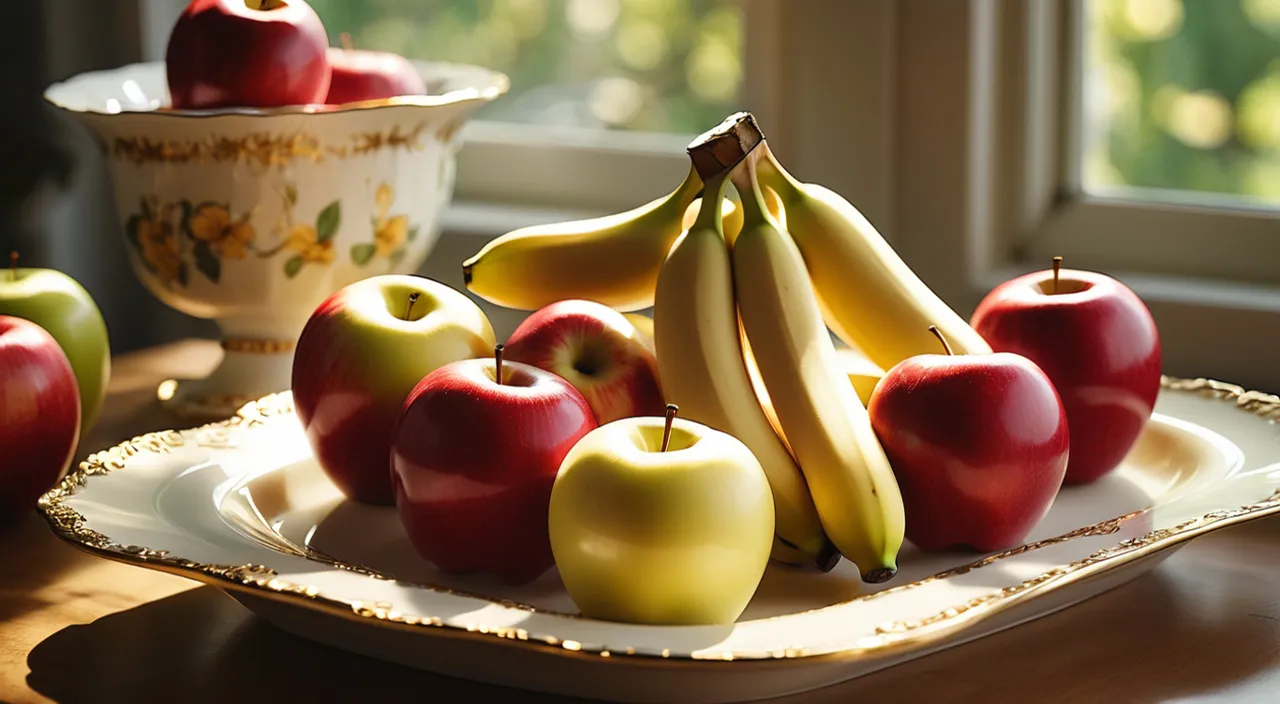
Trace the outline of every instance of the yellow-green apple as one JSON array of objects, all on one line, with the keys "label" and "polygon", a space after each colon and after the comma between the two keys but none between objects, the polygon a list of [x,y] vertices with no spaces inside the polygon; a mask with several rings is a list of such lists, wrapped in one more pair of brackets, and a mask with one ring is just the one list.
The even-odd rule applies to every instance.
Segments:
[{"label": "yellow-green apple", "polygon": [[76,378],[67,357],[53,337],[37,324],[17,317],[0,315],[0,449],[0,523],[16,522],[34,508],[40,496],[54,485],[66,472],[72,460],[79,436],[81,412]]},{"label": "yellow-green apple", "polygon": [[331,73],[327,58],[328,38],[320,18],[304,0],[191,0],[170,32],[164,65],[173,109],[204,109],[234,107],[266,107],[323,103],[328,92]]},{"label": "yellow-green apple", "polygon": [[331,79],[325,103],[338,104],[383,99],[406,95],[425,94],[427,90],[424,81],[411,62],[398,54],[349,48],[329,48],[328,61],[331,68]]},{"label": "yellow-green apple", "polygon": [[731,435],[668,414],[666,424],[661,417],[626,418],[601,426],[582,439],[565,458],[552,488],[549,521],[552,548],[560,576],[571,598],[585,616],[605,620],[651,624],[722,624],[734,622],[748,605],[764,573],[771,551],[774,533],[774,507],[768,479],[750,449]]},{"label": "yellow-green apple", "polygon": [[623,314],[599,303],[583,300],[563,300],[549,305],[531,314],[519,325],[506,342],[506,359],[532,365],[559,375],[580,391],[589,403],[600,425],[625,417],[662,414],[665,405],[658,379],[656,357],[644,336]]},{"label": "yellow-green apple", "polygon": [[442,283],[410,275],[383,275],[360,280],[336,292],[316,308],[299,337],[292,368],[292,390],[295,407],[319,464],[344,495],[362,503],[389,505],[394,502],[390,474],[390,455],[394,424],[408,394],[424,376],[449,363],[488,354],[494,344],[494,333],[486,315],[466,296]]},{"label": "yellow-green apple", "polygon": [[426,376],[410,393],[396,425],[391,460],[396,505],[402,523],[416,551],[443,571],[453,573],[487,573],[513,585],[532,581],[554,565],[548,531],[548,509],[553,482],[565,454],[596,425],[586,399],[559,376],[528,365],[502,361],[500,345],[494,359],[473,359],[447,365]]},{"label": "yellow-green apple", "polygon": [[1114,470],[1129,452],[1151,416],[1161,382],[1161,347],[1156,326],[1145,304],[1124,284],[1101,273],[1073,270],[1056,271],[1062,260],[1055,260],[1055,271],[1044,271],[1021,276],[998,286],[985,297],[972,316],[972,325],[995,350],[1016,353],[1031,359],[1048,375],[1062,399],[1070,427],[1071,445],[1066,484],[1089,483]]},{"label": "yellow-green apple", "polygon": [[56,340],[69,360],[77,381],[81,413],[80,430],[86,433],[94,426],[106,395],[110,372],[110,348],[107,329],[100,311],[89,293],[71,277],[57,270],[16,267],[17,254],[11,254],[11,268],[6,272],[0,272],[0,314],[27,319],[37,324]]},{"label": "yellow-green apple", "polygon": [[1068,424],[1061,401],[1046,374],[1027,358],[1008,353],[953,355],[943,339],[946,354],[927,354],[910,357],[890,369],[874,389],[868,412],[900,486],[906,514],[906,537],[924,551],[968,546],[984,553],[1020,544],[1050,508],[1063,481],[1068,458]]}]

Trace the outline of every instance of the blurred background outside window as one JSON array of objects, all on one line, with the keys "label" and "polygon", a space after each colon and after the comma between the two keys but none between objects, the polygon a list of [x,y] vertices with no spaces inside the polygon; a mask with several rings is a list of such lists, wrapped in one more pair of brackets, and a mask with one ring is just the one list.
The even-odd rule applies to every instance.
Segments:
[{"label": "blurred background outside window", "polygon": [[338,46],[340,33],[349,32],[356,46],[396,52],[412,58],[478,64],[504,72],[511,78],[511,93],[478,111],[477,119],[549,126],[700,134],[737,108],[742,84],[743,13],[734,0],[340,0],[310,0]]},{"label": "blurred background outside window", "polygon": [[1192,202],[1222,200],[1217,196],[1227,195],[1240,199],[1239,205],[1280,207],[1280,0],[1089,0],[1086,11],[1082,180],[1087,193],[1135,195],[1128,187],[1164,190],[1144,196]]}]

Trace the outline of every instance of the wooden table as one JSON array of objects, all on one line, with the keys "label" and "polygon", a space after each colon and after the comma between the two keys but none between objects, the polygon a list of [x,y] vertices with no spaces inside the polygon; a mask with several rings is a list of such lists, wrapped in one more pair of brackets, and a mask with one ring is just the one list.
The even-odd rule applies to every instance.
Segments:
[{"label": "wooden table", "polygon": [[[277,696],[303,701],[353,701],[370,691],[431,701],[563,701],[558,698],[455,680],[341,652],[285,634],[262,622],[216,589],[176,577],[90,557],[57,540],[34,513],[28,521],[0,533],[0,701],[129,702],[160,701],[225,702],[240,694],[262,701]],[[1194,541],[1150,574],[1086,603],[1009,631],[837,686],[788,699],[794,702],[860,701],[1019,702],[1280,701],[1280,519],[1246,524]],[[163,378],[204,374],[218,361],[218,346],[206,341],[187,341],[116,358],[105,416],[81,448],[84,455],[140,433],[182,425],[156,407],[154,388]]]}]

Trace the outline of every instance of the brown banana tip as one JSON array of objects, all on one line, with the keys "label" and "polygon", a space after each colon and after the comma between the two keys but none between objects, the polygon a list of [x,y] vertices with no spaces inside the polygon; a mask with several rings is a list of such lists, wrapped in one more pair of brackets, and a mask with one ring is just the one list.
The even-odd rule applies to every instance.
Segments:
[{"label": "brown banana tip", "polygon": [[832,544],[828,542],[816,558],[816,564],[821,571],[825,573],[833,570],[839,563],[842,557],[841,553]]},{"label": "brown banana tip", "polygon": [[717,126],[695,138],[688,146],[686,150],[698,174],[704,181],[712,178],[734,167],[759,145],[764,142],[764,137],[753,115],[749,112],[741,111],[729,116]]},{"label": "brown banana tip", "polygon": [[472,281],[472,263],[464,263],[462,269],[463,267],[463,277],[464,285],[469,285]]},{"label": "brown banana tip", "polygon": [[865,583],[872,584],[879,584],[887,581],[895,576],[897,571],[896,567],[886,567],[872,570],[864,574],[862,578]]}]

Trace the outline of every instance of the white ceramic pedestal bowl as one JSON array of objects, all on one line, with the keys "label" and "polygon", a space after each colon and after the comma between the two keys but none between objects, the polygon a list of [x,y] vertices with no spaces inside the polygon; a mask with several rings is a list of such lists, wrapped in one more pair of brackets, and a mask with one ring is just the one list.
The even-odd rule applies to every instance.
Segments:
[{"label": "white ceramic pedestal bowl", "polygon": [[474,109],[507,91],[507,76],[475,66],[417,62],[429,94],[334,106],[296,106],[266,109],[172,110],[169,101],[163,62],[82,74],[46,89],[47,101],[77,117],[101,138],[109,162],[119,214],[133,270],[151,292],[174,309],[219,323],[226,358],[208,378],[162,384],[158,395],[171,410],[190,418],[228,417],[248,400],[289,388],[293,346],[311,311],[333,291],[369,275],[413,272],[423,263],[439,234],[440,215],[452,197],[459,130]]}]

